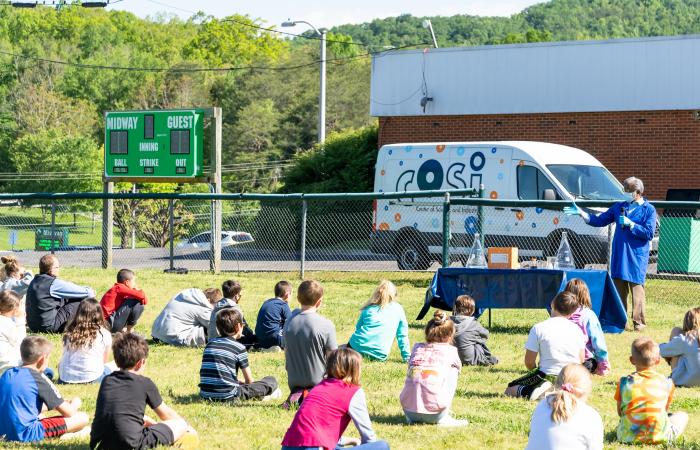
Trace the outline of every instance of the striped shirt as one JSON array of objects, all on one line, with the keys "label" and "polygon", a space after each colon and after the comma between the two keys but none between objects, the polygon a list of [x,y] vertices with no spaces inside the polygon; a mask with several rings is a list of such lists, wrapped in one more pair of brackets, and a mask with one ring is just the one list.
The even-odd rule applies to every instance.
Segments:
[{"label": "striped shirt", "polygon": [[233,337],[219,337],[209,341],[204,349],[200,371],[200,396],[206,399],[217,400],[232,400],[240,396],[239,382],[236,374],[239,369],[244,369],[249,366],[247,353],[244,346],[236,341]]}]

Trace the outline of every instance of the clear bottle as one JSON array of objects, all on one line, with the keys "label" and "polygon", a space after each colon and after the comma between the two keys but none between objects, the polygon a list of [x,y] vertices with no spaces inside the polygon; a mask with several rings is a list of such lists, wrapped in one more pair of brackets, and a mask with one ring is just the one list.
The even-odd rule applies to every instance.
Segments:
[{"label": "clear bottle", "polygon": [[469,255],[465,267],[472,268],[486,268],[488,267],[486,258],[479,233],[475,233],[474,237],[474,241],[469,253]]},{"label": "clear bottle", "polygon": [[575,269],[575,265],[573,255],[568,239],[568,234],[565,230],[562,234],[561,241],[558,249],[554,266],[555,269]]}]

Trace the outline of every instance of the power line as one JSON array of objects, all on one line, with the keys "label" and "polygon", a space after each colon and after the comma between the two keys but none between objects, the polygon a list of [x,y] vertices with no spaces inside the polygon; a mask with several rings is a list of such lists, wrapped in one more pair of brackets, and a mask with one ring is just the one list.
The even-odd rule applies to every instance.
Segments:
[{"label": "power line", "polygon": [[[240,25],[248,27],[257,29],[263,31],[271,32],[310,40],[317,40],[319,41],[323,39],[317,36],[313,36],[302,34],[298,34],[284,31],[273,28],[266,28],[262,26],[233,19],[227,18],[225,19],[221,19],[222,22],[229,22],[236,23]],[[369,49],[368,45],[362,43],[350,41],[350,42],[326,38],[325,41],[329,43],[333,43],[362,46]]]}]

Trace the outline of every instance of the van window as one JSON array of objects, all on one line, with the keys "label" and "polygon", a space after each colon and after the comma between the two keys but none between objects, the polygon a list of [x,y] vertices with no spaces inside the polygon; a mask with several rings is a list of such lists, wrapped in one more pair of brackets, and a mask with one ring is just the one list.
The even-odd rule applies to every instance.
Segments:
[{"label": "van window", "polygon": [[533,166],[517,166],[517,173],[518,195],[519,199],[530,200],[544,199],[544,191],[547,189],[553,189],[556,195],[556,189],[550,181],[540,170]]}]

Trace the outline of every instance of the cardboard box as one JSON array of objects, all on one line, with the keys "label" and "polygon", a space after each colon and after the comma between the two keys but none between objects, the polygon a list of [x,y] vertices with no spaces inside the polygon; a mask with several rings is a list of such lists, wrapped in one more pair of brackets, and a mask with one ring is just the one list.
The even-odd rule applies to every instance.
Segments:
[{"label": "cardboard box", "polygon": [[519,269],[520,265],[518,259],[518,247],[488,247],[488,268],[499,269]]}]

